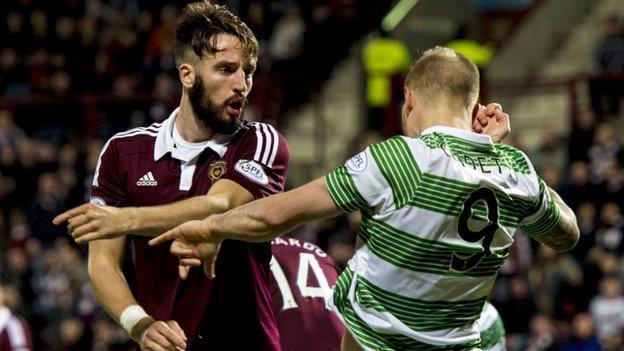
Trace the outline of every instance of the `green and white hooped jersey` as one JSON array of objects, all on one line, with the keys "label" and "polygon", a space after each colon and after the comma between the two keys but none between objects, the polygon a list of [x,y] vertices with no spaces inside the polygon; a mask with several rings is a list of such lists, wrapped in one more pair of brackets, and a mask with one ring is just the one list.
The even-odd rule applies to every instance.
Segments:
[{"label": "green and white hooped jersey", "polygon": [[426,130],[417,138],[397,136],[371,146],[324,177],[327,187],[337,205],[346,212],[362,210],[362,224],[359,234],[365,245],[357,251],[336,284],[333,304],[356,339],[366,350],[468,350],[479,346],[479,333],[475,324],[496,278],[497,271],[508,255],[514,232],[519,228],[532,237],[548,233],[559,219],[559,212],[527,157],[520,151],[508,145],[492,143],[490,137],[453,128],[434,127]]},{"label": "green and white hooped jersey", "polygon": [[505,340],[505,329],[501,318],[495,307],[490,303],[486,301],[482,313],[476,323],[481,339],[479,348],[484,351],[506,351]]}]

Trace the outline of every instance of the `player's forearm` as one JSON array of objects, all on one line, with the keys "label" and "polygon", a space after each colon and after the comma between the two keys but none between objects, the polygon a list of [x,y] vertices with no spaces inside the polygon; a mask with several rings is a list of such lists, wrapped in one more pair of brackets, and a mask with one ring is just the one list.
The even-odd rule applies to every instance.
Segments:
[{"label": "player's forearm", "polygon": [[96,297],[105,311],[115,320],[119,322],[122,313],[127,307],[138,304],[132,294],[128,284],[120,268],[105,259],[93,257],[90,254],[88,262],[88,272]]},{"label": "player's forearm", "polygon": [[136,207],[127,208],[131,224],[128,233],[146,236],[156,236],[178,225],[190,220],[203,219],[213,214],[221,213],[227,211],[231,206],[226,199],[207,196],[197,196],[178,202],[160,206]]},{"label": "player's forearm", "polygon": [[273,211],[271,206],[273,202],[274,198],[267,198],[233,210],[228,212],[210,217],[205,221],[210,233],[221,239],[228,239],[252,242],[262,242],[269,241],[301,223],[294,218],[288,218],[285,214],[278,211]]},{"label": "player's forearm", "polygon": [[540,242],[559,252],[565,252],[570,250],[576,246],[580,236],[580,232],[574,212],[565,203],[561,198],[554,190],[547,188],[548,192],[558,208],[560,212],[560,217],[557,223],[550,232],[538,238]]},{"label": "player's forearm", "polygon": [[324,179],[320,178],[303,186],[281,194],[275,195],[249,203],[223,214],[210,217],[205,221],[208,232],[222,239],[231,239],[256,242],[268,241],[291,229],[300,224],[313,220],[336,216],[342,212],[334,202],[325,186]]}]

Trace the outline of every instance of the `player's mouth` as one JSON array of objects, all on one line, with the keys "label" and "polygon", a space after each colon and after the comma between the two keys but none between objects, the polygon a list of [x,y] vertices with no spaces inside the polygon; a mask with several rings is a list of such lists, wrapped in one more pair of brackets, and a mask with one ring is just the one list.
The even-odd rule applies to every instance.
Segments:
[{"label": "player's mouth", "polygon": [[244,99],[241,97],[236,97],[234,98],[229,99],[226,103],[226,108],[228,115],[232,116],[233,117],[237,117],[241,115],[245,104],[244,103]]}]

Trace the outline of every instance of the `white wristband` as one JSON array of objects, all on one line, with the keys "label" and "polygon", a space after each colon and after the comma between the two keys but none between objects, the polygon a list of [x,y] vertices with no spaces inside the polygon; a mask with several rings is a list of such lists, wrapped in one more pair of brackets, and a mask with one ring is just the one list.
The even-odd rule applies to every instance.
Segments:
[{"label": "white wristband", "polygon": [[133,305],[126,308],[122,313],[120,317],[120,323],[122,327],[126,330],[126,332],[130,335],[133,327],[142,319],[149,316],[140,305]]}]

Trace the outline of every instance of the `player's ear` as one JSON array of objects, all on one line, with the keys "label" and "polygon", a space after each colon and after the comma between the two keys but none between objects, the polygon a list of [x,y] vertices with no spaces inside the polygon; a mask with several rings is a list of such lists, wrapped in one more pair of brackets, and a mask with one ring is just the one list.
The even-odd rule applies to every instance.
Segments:
[{"label": "player's ear", "polygon": [[413,108],[413,101],[414,95],[413,91],[406,86],[404,88],[404,104],[402,109],[403,117],[403,118],[407,118],[411,112]]},{"label": "player's ear", "polygon": [[191,64],[187,63],[183,63],[178,66],[179,78],[184,88],[189,88],[189,89],[193,86],[195,79],[195,69]]}]

